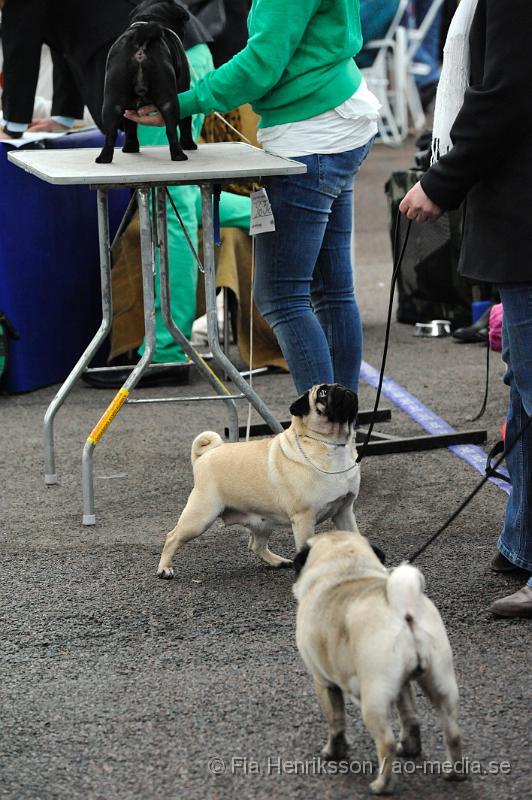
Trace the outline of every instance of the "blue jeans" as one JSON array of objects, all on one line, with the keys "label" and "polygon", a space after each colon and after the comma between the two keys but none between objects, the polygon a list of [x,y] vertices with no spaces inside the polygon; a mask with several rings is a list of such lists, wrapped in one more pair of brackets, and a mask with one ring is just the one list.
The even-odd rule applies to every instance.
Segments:
[{"label": "blue jeans", "polygon": [[371,141],[364,146],[338,154],[294,157],[307,165],[307,174],[266,178],[264,182],[273,211],[276,231],[258,235],[256,242],[256,269],[254,292],[256,305],[275,333],[300,395],[315,384],[337,382],[357,391],[362,352],[362,324],[355,297],[351,253],[351,236],[353,221],[353,180],[371,147]]},{"label": "blue jeans", "polygon": [[[532,414],[532,284],[514,284],[498,286],[503,306],[503,358],[508,367],[503,381],[510,387],[510,395],[506,434],[506,442],[510,443],[515,439]],[[507,456],[507,464],[512,483],[512,490],[506,509],[503,530],[498,543],[498,550],[512,563],[532,572],[532,424]]]}]

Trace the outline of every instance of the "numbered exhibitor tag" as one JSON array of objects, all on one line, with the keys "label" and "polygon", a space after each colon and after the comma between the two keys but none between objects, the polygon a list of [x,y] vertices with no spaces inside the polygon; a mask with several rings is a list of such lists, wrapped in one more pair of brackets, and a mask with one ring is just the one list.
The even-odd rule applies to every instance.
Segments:
[{"label": "numbered exhibitor tag", "polygon": [[270,203],[265,189],[262,188],[251,194],[252,207],[251,212],[250,235],[260,234],[261,233],[275,231],[275,223]]}]

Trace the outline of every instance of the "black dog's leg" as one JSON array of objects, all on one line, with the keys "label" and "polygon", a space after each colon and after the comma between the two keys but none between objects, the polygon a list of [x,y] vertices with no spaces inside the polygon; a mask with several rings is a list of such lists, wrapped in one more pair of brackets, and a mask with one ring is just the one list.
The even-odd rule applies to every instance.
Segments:
[{"label": "black dog's leg", "polygon": [[184,150],[197,150],[197,144],[194,142],[192,134],[192,117],[187,117],[179,121],[179,125],[181,136],[181,145]]},{"label": "black dog's leg", "polygon": [[123,124],[125,135],[125,141],[121,152],[128,153],[138,153],[140,149],[137,132],[137,123],[129,119],[125,118],[123,120]]},{"label": "black dog's leg", "polygon": [[179,122],[179,106],[176,98],[174,102],[170,102],[154,103],[159,110],[165,122],[167,138],[169,143],[171,160],[176,161],[189,160],[182,148],[177,134],[177,130]]},{"label": "black dog's leg", "polygon": [[110,109],[104,104],[102,112],[102,127],[105,134],[105,143],[100,154],[96,159],[96,163],[111,163],[113,158],[117,132],[120,127],[122,119],[123,109],[116,107]]},{"label": "black dog's leg", "polygon": [[104,147],[100,154],[96,159],[96,163],[111,163],[113,159],[115,142],[118,131],[118,126],[114,126],[106,132]]}]

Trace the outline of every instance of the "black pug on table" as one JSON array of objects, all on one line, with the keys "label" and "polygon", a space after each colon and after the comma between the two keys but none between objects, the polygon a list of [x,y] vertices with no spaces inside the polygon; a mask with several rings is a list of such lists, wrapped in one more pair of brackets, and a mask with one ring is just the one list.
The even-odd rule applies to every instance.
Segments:
[{"label": "black pug on table", "polygon": [[[105,136],[104,148],[96,159],[96,163],[112,163],[117,131],[122,128],[125,133],[125,142],[122,150],[126,153],[138,153],[139,149],[136,123],[123,116],[125,109],[136,109],[149,104],[157,107],[163,117],[170,148],[170,156],[173,161],[188,160],[182,149],[196,150],[197,146],[192,139],[191,116],[181,120],[177,94],[190,88],[190,74],[187,58],[181,41],[189,14],[176,0],[143,0],[130,16],[131,24],[112,46],[107,58],[102,115],[102,125]],[[181,143],[176,132],[179,125],[181,136]]]}]

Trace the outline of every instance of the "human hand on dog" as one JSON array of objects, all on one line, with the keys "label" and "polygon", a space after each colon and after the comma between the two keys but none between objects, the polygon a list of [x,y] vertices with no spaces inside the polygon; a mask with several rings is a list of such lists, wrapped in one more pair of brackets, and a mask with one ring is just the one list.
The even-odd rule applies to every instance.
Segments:
[{"label": "human hand on dog", "polygon": [[426,194],[422,187],[419,181],[406,195],[401,202],[398,210],[405,215],[409,219],[421,223],[425,222],[432,223],[436,221],[443,213],[443,209],[434,203]]},{"label": "human hand on dog", "polygon": [[132,110],[126,110],[124,113],[124,117],[139,124],[151,126],[157,126],[161,127],[165,125],[164,119],[158,109],[152,105],[148,105],[139,108],[136,112]]}]

